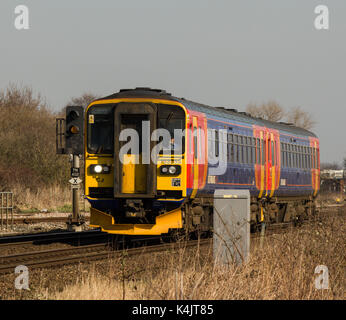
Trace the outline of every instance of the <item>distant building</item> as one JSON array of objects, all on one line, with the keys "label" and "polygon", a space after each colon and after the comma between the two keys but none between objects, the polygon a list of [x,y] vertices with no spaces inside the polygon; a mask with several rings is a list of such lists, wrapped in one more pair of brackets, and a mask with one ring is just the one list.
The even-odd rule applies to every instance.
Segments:
[{"label": "distant building", "polygon": [[321,170],[321,186],[320,191],[323,192],[345,192],[345,188],[346,170],[334,170],[328,169],[326,170]]}]

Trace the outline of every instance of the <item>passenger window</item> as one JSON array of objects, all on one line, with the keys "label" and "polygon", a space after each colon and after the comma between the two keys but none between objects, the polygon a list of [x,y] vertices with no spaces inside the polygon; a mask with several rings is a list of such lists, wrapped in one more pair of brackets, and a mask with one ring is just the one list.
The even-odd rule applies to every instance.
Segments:
[{"label": "passenger window", "polygon": [[247,162],[247,148],[244,144],[242,147],[243,153],[243,163],[246,164]]},{"label": "passenger window", "polygon": [[252,164],[252,147],[251,138],[248,138],[248,164]]},{"label": "passenger window", "polygon": [[198,156],[199,154],[199,159],[202,159],[202,133],[201,129],[202,130],[200,126],[198,129],[198,135],[199,145],[199,149]]},{"label": "passenger window", "polygon": [[238,145],[238,151],[239,163],[243,163],[243,154],[242,145]]},{"label": "passenger window", "polygon": [[294,160],[293,153],[294,152],[290,151],[290,168],[293,168],[294,166]]},{"label": "passenger window", "polygon": [[306,156],[307,162],[307,169],[311,168],[310,167],[309,156],[309,147],[306,148],[306,154],[307,152]]},{"label": "passenger window", "polygon": [[301,151],[299,155],[300,161],[300,168],[303,168],[303,157]]},{"label": "passenger window", "polygon": [[309,169],[310,169],[309,158],[309,147],[306,147],[306,168]]},{"label": "passenger window", "polygon": [[310,149],[310,168],[313,169],[313,151],[311,146]]},{"label": "passenger window", "polygon": [[258,137],[256,140],[256,163],[259,164],[260,164],[260,140]]},{"label": "passenger window", "polygon": [[234,142],[233,148],[234,152],[234,162],[237,163],[239,162],[238,144],[238,136],[236,135],[235,134],[233,138]]},{"label": "passenger window", "polygon": [[251,147],[249,144],[247,147],[247,163],[250,164],[251,164],[252,161],[251,156]]},{"label": "passenger window", "polygon": [[264,165],[265,163],[265,157],[266,153],[265,148],[265,144],[263,139],[261,139],[261,164]]},{"label": "passenger window", "polygon": [[216,129],[215,132],[215,156],[218,157],[219,155],[219,130]]},{"label": "passenger window", "polygon": [[295,151],[294,152],[294,167],[297,168],[298,168],[298,157],[297,148],[298,147],[294,146]]},{"label": "passenger window", "polygon": [[232,151],[232,136],[233,135],[229,134],[227,136],[227,156],[229,164],[231,161],[232,163],[232,153],[231,155]]}]

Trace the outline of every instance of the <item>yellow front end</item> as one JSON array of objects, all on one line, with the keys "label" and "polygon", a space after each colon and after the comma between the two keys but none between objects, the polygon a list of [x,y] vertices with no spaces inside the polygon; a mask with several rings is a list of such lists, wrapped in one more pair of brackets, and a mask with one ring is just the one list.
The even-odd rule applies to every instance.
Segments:
[{"label": "yellow front end", "polygon": [[[109,213],[113,202],[119,198],[113,194],[115,177],[114,176],[115,168],[113,155],[109,154],[98,154],[90,152],[88,148],[88,128],[91,129],[96,119],[92,117],[92,123],[88,122],[91,118],[86,112],[85,163],[85,192],[86,198],[91,202],[90,217],[90,227],[95,228],[101,228],[102,231],[114,234],[131,235],[155,235],[166,234],[172,229],[179,229],[183,228],[183,221],[181,207],[166,212],[155,217],[155,222],[150,224],[140,223],[119,223],[117,217]],[[158,201],[163,203],[173,201],[180,203],[186,195],[186,169],[184,155],[175,155],[171,156],[159,155],[156,170],[156,177],[155,186],[157,194],[153,200]],[[145,190],[145,182],[148,177],[148,170],[147,166],[141,164],[141,155],[131,154],[125,154],[122,162],[121,171],[121,199],[125,199],[127,194],[130,199],[136,199],[136,194],[141,195]],[[136,103],[148,102],[156,104],[171,105],[178,105],[186,111],[183,105],[177,102],[155,99],[147,99],[127,98],[125,99],[116,99],[95,101],[87,107],[87,111],[94,106],[109,104],[114,105],[121,102],[131,102]],[[160,174],[160,166],[169,164],[181,165],[181,172],[175,176],[169,176]],[[96,173],[89,169],[96,165],[105,165],[110,167],[110,173]],[[174,197],[170,198],[170,192],[181,197]],[[102,202],[102,209],[96,207]],[[106,196],[101,192],[107,191]]]},{"label": "yellow front end", "polygon": [[90,212],[91,216],[90,221],[90,226],[98,228],[100,227],[102,231],[109,233],[115,234],[132,235],[159,235],[168,233],[170,229],[178,229],[183,227],[181,209],[177,209],[173,211],[166,213],[156,217],[156,224],[117,224],[115,221],[113,216],[93,208],[92,207]]}]

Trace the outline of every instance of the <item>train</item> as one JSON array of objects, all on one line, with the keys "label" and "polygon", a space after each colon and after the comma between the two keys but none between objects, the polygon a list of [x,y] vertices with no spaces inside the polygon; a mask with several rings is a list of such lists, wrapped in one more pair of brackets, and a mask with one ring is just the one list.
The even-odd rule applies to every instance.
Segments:
[{"label": "train", "polygon": [[164,90],[138,87],[134,89],[122,89],[117,93],[95,100],[88,105],[84,114],[84,194],[90,205],[90,226],[111,234],[124,235],[163,235],[187,233],[209,233],[213,226],[213,195],[216,189],[248,189],[251,197],[250,211],[251,227],[255,229],[262,224],[299,221],[316,213],[316,197],[319,191],[320,177],[319,139],[314,133],[288,123],[268,121],[230,108],[210,106],[176,97]]}]

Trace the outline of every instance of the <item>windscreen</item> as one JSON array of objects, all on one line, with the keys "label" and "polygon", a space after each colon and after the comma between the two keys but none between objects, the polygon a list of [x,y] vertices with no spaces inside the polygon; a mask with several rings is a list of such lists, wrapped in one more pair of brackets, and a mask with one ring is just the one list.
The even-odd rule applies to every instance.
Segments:
[{"label": "windscreen", "polygon": [[184,144],[185,146],[185,139],[183,135],[175,134],[175,130],[182,133],[185,129],[185,112],[180,106],[159,104],[158,107],[158,129],[167,129],[171,137],[169,146],[163,146],[164,149],[168,149],[173,150],[177,153],[183,154],[185,149]]},{"label": "windscreen", "polygon": [[113,137],[114,133],[113,105],[96,105],[89,108],[87,116],[87,149],[89,153],[96,154],[112,154],[114,149]]}]

